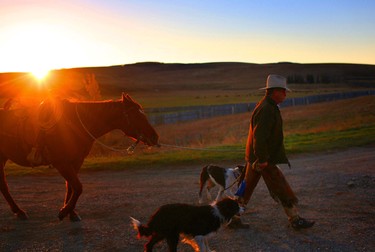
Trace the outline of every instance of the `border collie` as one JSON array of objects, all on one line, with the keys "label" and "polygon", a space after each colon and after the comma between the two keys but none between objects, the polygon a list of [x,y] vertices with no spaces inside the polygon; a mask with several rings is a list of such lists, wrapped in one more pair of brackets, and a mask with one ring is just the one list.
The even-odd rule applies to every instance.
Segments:
[{"label": "border collie", "polygon": [[200,175],[200,184],[199,199],[199,203],[203,202],[202,196],[202,192],[205,185],[206,185],[206,190],[207,198],[211,203],[212,199],[210,192],[210,188],[211,189],[217,185],[219,186],[219,190],[216,198],[214,202],[217,202],[222,196],[225,191],[227,196],[233,198],[235,197],[234,193],[238,190],[238,187],[240,183],[240,179],[241,175],[245,172],[245,166],[241,165],[238,165],[234,168],[224,168],[214,165],[208,165],[203,167]]},{"label": "border collie", "polygon": [[147,225],[143,225],[137,220],[131,217],[131,221],[134,228],[138,233],[137,237],[150,237],[148,242],[144,245],[144,251],[152,251],[154,245],[163,240],[166,239],[170,252],[177,251],[180,234],[183,238],[182,242],[190,244],[194,250],[204,252],[211,251],[208,246],[207,235],[217,231],[221,226],[230,222],[233,216],[241,214],[243,210],[239,206],[237,202],[232,199],[226,198],[212,205],[198,206],[180,203],[163,205],[152,215]]}]

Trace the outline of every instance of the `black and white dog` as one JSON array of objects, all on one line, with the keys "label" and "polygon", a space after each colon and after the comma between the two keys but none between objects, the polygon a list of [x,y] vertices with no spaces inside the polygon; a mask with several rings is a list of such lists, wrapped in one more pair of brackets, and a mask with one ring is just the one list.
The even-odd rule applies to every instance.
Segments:
[{"label": "black and white dog", "polygon": [[170,204],[162,206],[152,215],[147,225],[143,225],[137,220],[131,217],[130,217],[134,228],[138,233],[138,238],[143,236],[150,237],[148,242],[145,245],[144,251],[152,251],[154,245],[160,241],[166,239],[170,251],[177,251],[177,247],[180,235],[184,237],[182,241],[191,245],[195,251],[211,251],[208,246],[207,235],[216,231],[224,224],[228,224],[234,215],[242,213],[242,209],[235,200],[226,198],[212,205],[197,206],[186,204]]},{"label": "black and white dog", "polygon": [[214,165],[208,165],[203,167],[200,175],[200,184],[199,199],[199,203],[203,203],[202,194],[203,188],[206,186],[207,199],[211,202],[212,200],[210,190],[217,185],[219,188],[218,194],[214,202],[217,202],[222,196],[224,191],[228,197],[234,198],[234,194],[238,189],[240,182],[241,176],[245,171],[245,166],[241,165],[238,165],[234,168],[224,168]]}]

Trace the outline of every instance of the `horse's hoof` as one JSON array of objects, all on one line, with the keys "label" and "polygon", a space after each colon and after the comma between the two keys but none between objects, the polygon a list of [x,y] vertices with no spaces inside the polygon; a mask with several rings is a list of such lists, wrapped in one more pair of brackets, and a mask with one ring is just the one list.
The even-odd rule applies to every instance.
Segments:
[{"label": "horse's hoof", "polygon": [[22,210],[20,210],[16,213],[14,214],[16,215],[18,219],[23,220],[28,220],[28,216],[26,212]]},{"label": "horse's hoof", "polygon": [[81,221],[81,218],[77,213],[73,212],[75,213],[71,213],[70,216],[70,221],[73,222],[77,222]]}]

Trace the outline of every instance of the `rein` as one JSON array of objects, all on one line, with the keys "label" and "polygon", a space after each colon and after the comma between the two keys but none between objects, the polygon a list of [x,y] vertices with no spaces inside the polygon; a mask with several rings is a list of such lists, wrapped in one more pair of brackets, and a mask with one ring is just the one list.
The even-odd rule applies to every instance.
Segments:
[{"label": "rein", "polygon": [[[125,151],[121,149],[117,149],[107,145],[96,138],[86,127],[81,119],[80,114],[79,116],[78,107],[76,103],[75,106],[76,104],[75,108],[76,114],[78,118],[81,125],[87,134],[95,141],[102,146],[112,151],[124,153]],[[140,140],[138,138],[133,144],[126,149],[126,153],[130,155],[134,153],[134,150]]]}]

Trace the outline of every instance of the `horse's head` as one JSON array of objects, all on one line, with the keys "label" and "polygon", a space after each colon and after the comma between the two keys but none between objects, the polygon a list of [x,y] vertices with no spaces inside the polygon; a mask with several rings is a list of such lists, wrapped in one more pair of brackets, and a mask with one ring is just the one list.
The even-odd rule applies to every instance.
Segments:
[{"label": "horse's head", "polygon": [[127,94],[122,93],[122,102],[123,116],[124,114],[122,125],[122,131],[128,136],[137,140],[137,141],[141,141],[150,146],[155,146],[153,145],[159,146],[158,140],[159,138],[158,134],[149,122],[140,104],[135,101]]}]

